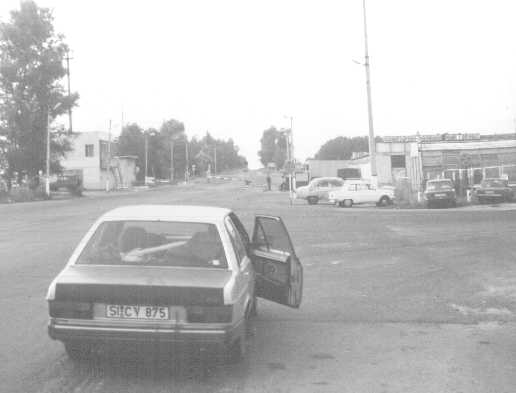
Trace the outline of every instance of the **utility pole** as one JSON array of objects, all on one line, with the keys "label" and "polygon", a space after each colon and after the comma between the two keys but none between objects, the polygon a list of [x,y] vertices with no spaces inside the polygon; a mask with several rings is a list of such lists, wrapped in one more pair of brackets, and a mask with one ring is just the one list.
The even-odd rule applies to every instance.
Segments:
[{"label": "utility pole", "polygon": [[49,198],[50,196],[50,128],[51,122],[50,109],[50,105],[49,103],[47,110],[47,127],[46,150],[46,169],[45,188],[45,192],[47,197]]},{"label": "utility pole", "polygon": [[294,189],[296,188],[295,173],[295,159],[293,143],[293,116],[283,116],[286,118],[290,119],[290,127],[289,132],[285,133],[287,145],[287,158],[289,173],[289,195],[290,205],[294,204],[293,203],[294,195]]},{"label": "utility pole", "polygon": [[172,183],[174,179],[174,141],[172,135],[170,138],[170,180],[171,184]]},{"label": "utility pole", "polygon": [[215,141],[214,150],[214,174],[218,173],[217,172],[217,148],[216,143]]},{"label": "utility pole", "polygon": [[[66,66],[67,74],[67,83],[68,93],[68,97],[69,99],[71,95],[70,80],[70,60],[74,60],[69,55],[69,51],[66,52],[66,57],[65,57],[67,68]],[[72,120],[72,107],[70,106],[68,110],[69,122],[69,131],[70,135],[73,131]]]},{"label": "utility pole", "polygon": [[368,50],[367,20],[366,15],[366,0],[363,0],[364,33],[365,51],[365,61],[364,63],[366,75],[366,82],[368,105],[369,134],[369,150],[371,170],[371,179],[372,183],[376,185],[377,181],[376,153],[376,149],[374,133],[373,117],[372,108],[371,86],[370,77],[370,66]]},{"label": "utility pole", "polygon": [[148,134],[145,130],[144,133],[144,140],[145,144],[144,148],[145,152],[145,162],[144,181],[144,185],[148,184],[147,183],[148,171]]},{"label": "utility pole", "polygon": [[185,182],[188,182],[189,178],[189,157],[188,144],[188,140],[185,134]]},{"label": "utility pole", "polygon": [[109,121],[108,136],[108,143],[107,152],[108,158],[107,156],[106,173],[106,192],[110,192],[110,185],[111,165],[111,129],[112,123],[110,119]]}]

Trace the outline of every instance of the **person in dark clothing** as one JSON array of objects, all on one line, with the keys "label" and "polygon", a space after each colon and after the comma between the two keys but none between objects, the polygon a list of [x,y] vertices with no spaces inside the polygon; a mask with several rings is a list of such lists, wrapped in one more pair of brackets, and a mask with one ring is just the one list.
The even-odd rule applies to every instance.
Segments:
[{"label": "person in dark clothing", "polygon": [[266,181],[267,183],[267,187],[268,191],[271,191],[271,178],[270,173],[267,173]]}]

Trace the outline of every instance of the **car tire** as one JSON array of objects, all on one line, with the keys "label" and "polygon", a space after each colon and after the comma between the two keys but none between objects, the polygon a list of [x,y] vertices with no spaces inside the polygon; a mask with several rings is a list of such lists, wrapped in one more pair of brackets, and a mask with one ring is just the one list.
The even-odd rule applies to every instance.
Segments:
[{"label": "car tire", "polygon": [[353,200],[351,199],[347,199],[342,202],[344,207],[351,208],[353,205]]},{"label": "car tire", "polygon": [[392,202],[390,198],[387,196],[385,195],[381,197],[377,205],[378,206],[388,206],[392,204]]},{"label": "car tire", "polygon": [[307,200],[308,204],[313,205],[317,204],[319,200],[318,197],[315,197],[311,196],[307,198]]},{"label": "car tire", "polygon": [[89,358],[91,354],[91,348],[84,344],[75,342],[65,342],[64,344],[66,352],[69,358],[75,361],[83,361]]}]

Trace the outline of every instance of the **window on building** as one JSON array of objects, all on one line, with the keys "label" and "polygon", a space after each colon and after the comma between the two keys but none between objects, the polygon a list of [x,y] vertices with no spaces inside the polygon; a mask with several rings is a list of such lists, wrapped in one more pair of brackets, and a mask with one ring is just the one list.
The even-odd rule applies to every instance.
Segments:
[{"label": "window on building", "polygon": [[92,144],[86,144],[85,147],[85,156],[88,157],[94,157],[94,145]]},{"label": "window on building", "polygon": [[405,155],[392,155],[391,158],[391,168],[406,168],[405,157]]}]

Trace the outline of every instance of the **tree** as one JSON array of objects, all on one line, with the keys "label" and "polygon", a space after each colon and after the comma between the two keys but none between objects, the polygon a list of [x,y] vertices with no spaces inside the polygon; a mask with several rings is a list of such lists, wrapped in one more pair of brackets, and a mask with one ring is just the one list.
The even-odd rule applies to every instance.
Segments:
[{"label": "tree", "polygon": [[346,160],[351,159],[353,152],[368,152],[368,137],[354,137],[350,138],[341,136],[336,138],[335,138],[328,141],[320,147],[319,151],[316,153],[315,158],[321,160]]},{"label": "tree", "polygon": [[174,149],[175,153],[174,140],[180,136],[185,131],[184,124],[175,119],[171,119],[166,121],[161,125],[159,135],[160,133],[160,148],[157,153],[160,157],[163,163],[168,161],[168,172],[171,179],[176,177],[174,164],[175,160],[171,163],[171,149]]},{"label": "tree", "polygon": [[[52,12],[47,8],[39,8],[34,1],[21,1],[19,10],[11,11],[9,23],[0,23],[0,136],[5,136],[7,143],[7,176],[9,184],[15,172],[25,172],[32,176],[45,169],[46,151],[47,112],[51,121],[77,104],[78,94],[74,93],[69,97],[60,83],[67,72],[62,63],[68,48],[64,41],[64,37],[54,31]],[[65,135],[52,133],[51,154],[51,165],[56,172],[60,169],[59,160],[70,148],[69,140]]]},{"label": "tree", "polygon": [[137,180],[143,180],[145,175],[143,170],[145,163],[145,144],[143,130],[137,123],[133,123],[124,127],[121,134],[118,139],[118,153],[122,156],[126,155],[137,156],[138,158],[138,166],[141,170],[137,174]]},{"label": "tree", "polygon": [[261,145],[261,149],[258,153],[261,163],[265,166],[271,162],[275,163],[277,168],[282,168],[287,157],[287,143],[285,138],[286,130],[279,131],[272,125],[269,129],[265,130],[260,141]]}]

